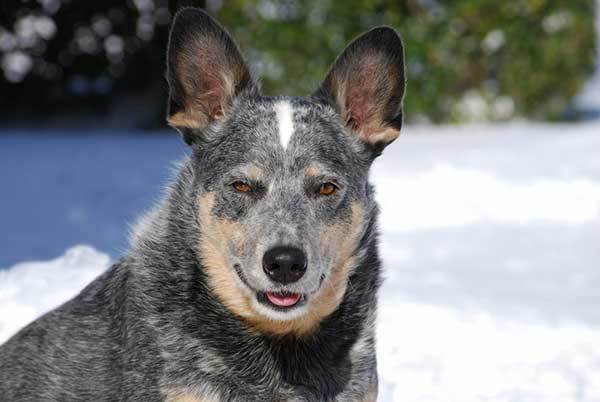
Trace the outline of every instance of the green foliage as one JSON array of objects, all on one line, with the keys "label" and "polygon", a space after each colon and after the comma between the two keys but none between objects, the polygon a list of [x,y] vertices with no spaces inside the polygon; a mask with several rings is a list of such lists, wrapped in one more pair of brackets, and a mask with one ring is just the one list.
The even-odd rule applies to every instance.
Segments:
[{"label": "green foliage", "polygon": [[347,42],[360,33],[376,25],[386,24],[395,27],[402,35],[405,45],[408,84],[405,105],[407,119],[413,121],[425,119],[437,122],[476,119],[502,120],[517,116],[538,119],[560,119],[565,117],[571,100],[592,71],[595,41],[594,24],[594,0],[458,0],[448,1],[424,0],[355,0],[335,1],[331,0],[281,1],[259,0],[230,0],[216,12],[217,17],[232,33],[260,76],[266,93],[309,94],[315,89],[335,57]]},{"label": "green foliage", "polygon": [[[266,93],[306,95],[315,90],[336,56],[355,36],[377,25],[386,24],[396,28],[405,40],[408,87],[405,102],[405,114],[409,121],[464,121],[477,119],[498,120],[520,117],[555,120],[568,118],[572,99],[592,71],[594,54],[594,0],[225,0],[161,0],[45,1],[1,0],[0,5],[0,120],[17,124],[32,121],[44,125],[57,121],[86,121],[97,115],[96,121],[143,127],[163,127],[166,101],[165,56],[171,12],[183,5],[205,7],[231,31],[262,81]],[[123,103],[144,112],[124,111]]]}]

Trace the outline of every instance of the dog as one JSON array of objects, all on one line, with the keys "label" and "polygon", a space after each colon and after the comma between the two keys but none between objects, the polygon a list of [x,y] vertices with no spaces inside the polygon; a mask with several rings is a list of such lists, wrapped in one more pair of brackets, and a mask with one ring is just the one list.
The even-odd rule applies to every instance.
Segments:
[{"label": "dog", "polygon": [[263,96],[236,44],[220,25],[200,9],[186,7],[174,16],[167,54],[167,80],[170,87],[167,122],[179,131],[191,150],[162,202],[138,222],[133,231],[130,251],[71,300],[27,326],[0,347],[0,401],[150,401],[211,402],[222,401],[375,401],[377,397],[377,370],[375,336],[377,293],[381,280],[377,240],[377,207],[369,178],[370,165],[400,133],[405,88],[403,43],[393,28],[377,27],[356,38],[338,57],[318,89],[309,97]]}]

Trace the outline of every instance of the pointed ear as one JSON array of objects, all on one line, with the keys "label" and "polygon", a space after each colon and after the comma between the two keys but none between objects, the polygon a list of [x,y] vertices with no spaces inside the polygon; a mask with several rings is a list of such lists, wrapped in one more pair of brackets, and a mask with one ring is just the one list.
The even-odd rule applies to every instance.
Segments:
[{"label": "pointed ear", "polygon": [[348,127],[364,141],[378,149],[382,149],[398,137],[402,123],[402,103],[405,87],[403,44],[399,36],[391,27],[378,27],[363,34],[352,42],[337,59],[319,89],[315,92],[314,96],[334,106],[338,112],[344,125]]},{"label": "pointed ear", "polygon": [[203,129],[226,114],[236,96],[246,90],[253,90],[255,86],[248,69],[238,48],[226,31],[215,21],[202,10],[194,8],[183,8],[174,18],[171,30],[168,49],[167,76],[170,92],[167,120],[169,124],[181,131],[188,143],[192,141],[190,129]]}]

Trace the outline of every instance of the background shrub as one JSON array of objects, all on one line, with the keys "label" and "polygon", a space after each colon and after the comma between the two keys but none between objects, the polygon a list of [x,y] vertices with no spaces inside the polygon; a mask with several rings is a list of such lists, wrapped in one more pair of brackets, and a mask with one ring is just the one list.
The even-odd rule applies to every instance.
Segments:
[{"label": "background shrub", "polygon": [[[592,71],[594,55],[594,0],[460,0],[448,1],[424,0],[346,0],[342,2],[330,0],[241,0],[219,1],[195,2],[209,9],[234,35],[262,82],[266,94],[310,94],[316,87],[334,58],[348,41],[361,32],[381,23],[396,27],[405,40],[408,83],[406,114],[408,121],[427,121],[503,120],[517,116],[535,119],[564,119],[573,117],[569,112],[572,99]],[[68,111],[100,116],[99,124],[162,126],[165,93],[164,72],[164,52],[170,16],[166,0],[135,0],[128,2],[105,0],[99,2],[54,0],[28,1],[4,0],[1,7],[0,48],[4,80],[0,82],[2,117],[8,119],[36,114],[36,120],[66,115],[65,121],[77,121]],[[29,22],[32,39],[23,38],[23,20],[32,16],[39,18]]]}]

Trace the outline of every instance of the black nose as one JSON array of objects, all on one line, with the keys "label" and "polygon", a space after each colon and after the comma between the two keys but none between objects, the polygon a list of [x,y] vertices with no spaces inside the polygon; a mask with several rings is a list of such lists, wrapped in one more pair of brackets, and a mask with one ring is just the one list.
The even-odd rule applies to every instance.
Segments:
[{"label": "black nose", "polygon": [[263,258],[263,269],[268,276],[273,280],[279,283],[286,284],[292,283],[298,281],[305,273],[307,264],[306,257],[303,251],[297,248],[286,246],[277,246],[267,251]]}]

